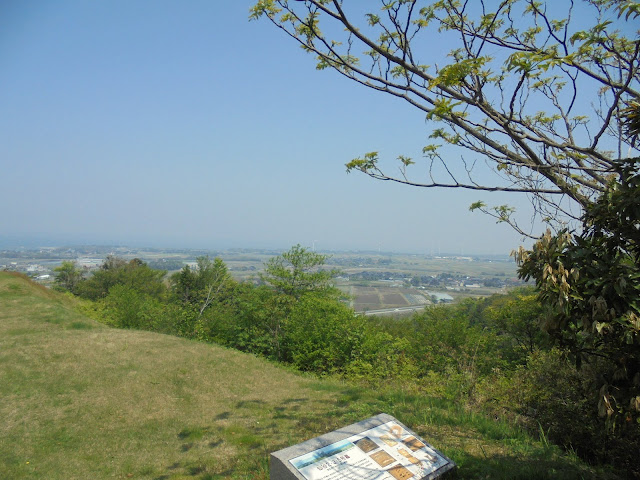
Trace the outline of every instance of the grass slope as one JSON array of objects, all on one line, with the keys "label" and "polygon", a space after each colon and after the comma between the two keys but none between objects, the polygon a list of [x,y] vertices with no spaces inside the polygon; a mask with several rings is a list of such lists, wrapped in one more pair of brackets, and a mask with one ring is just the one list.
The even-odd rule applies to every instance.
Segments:
[{"label": "grass slope", "polygon": [[0,479],[39,479],[138,478],[160,480],[232,478],[268,479],[268,453],[383,411],[396,416],[460,464],[460,478],[603,478],[590,469],[552,447],[535,442],[518,431],[416,392],[389,386],[379,389],[358,388],[335,380],[321,380],[303,376],[257,358],[223,348],[154,333],[111,329],[84,317],[74,309],[75,300],[40,287],[21,276],[0,272]]}]

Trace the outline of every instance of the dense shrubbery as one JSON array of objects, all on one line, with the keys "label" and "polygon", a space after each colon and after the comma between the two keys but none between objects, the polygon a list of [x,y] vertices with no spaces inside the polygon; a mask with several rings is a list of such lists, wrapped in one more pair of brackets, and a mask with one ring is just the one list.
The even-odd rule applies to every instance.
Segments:
[{"label": "dense shrubbery", "polygon": [[600,428],[597,414],[597,399],[589,393],[591,371],[578,371],[559,350],[552,349],[548,337],[540,328],[549,312],[541,306],[533,289],[526,288],[486,299],[468,300],[457,305],[435,306],[409,318],[368,318],[357,315],[341,301],[338,291],[330,287],[328,275],[318,269],[326,258],[295,246],[292,255],[270,262],[262,279],[265,284],[239,283],[232,279],[222,260],[200,257],[196,268],[185,267],[169,279],[163,279],[165,272],[151,269],[142,262],[109,258],[103,267],[90,278],[73,283],[75,292],[94,301],[95,308],[106,322],[118,327],[152,330],[215,343],[287,363],[300,370],[322,374],[335,374],[372,383],[387,379],[409,382],[436,396],[513,421],[595,461],[602,460],[624,465],[633,475],[635,458],[629,452],[640,445],[635,439],[622,445]]},{"label": "dense shrubbery", "polygon": [[539,301],[549,307],[550,312],[543,327],[570,358],[589,384],[585,392],[591,404],[586,415],[590,421],[596,414],[601,417],[599,429],[604,431],[598,434],[608,442],[600,453],[612,462],[625,465],[629,474],[640,478],[640,468],[637,453],[640,449],[640,169],[639,157],[615,162],[614,169],[619,179],[608,184],[597,200],[587,207],[581,221],[583,230],[576,232],[565,230],[553,234],[549,231],[536,243],[531,251],[520,250],[516,257],[520,264],[519,273],[522,278],[536,280]]},{"label": "dense shrubbery", "polygon": [[577,235],[564,230],[553,236],[550,231],[540,239],[530,252],[520,251],[520,276],[534,279],[538,287],[540,300],[553,309],[544,328],[571,354],[577,365],[589,364],[589,368],[595,371],[594,384],[598,391],[600,415],[608,419],[608,427],[618,430],[637,429],[640,421],[640,170],[637,159],[619,165],[620,182],[611,184],[596,202],[588,208],[582,220],[585,229]]}]

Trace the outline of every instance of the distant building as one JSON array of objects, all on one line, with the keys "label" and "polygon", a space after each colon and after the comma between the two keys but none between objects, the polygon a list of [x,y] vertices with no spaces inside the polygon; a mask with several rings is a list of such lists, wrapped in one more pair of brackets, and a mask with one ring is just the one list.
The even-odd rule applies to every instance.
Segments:
[{"label": "distant building", "polygon": [[432,292],[428,291],[427,293],[432,297],[435,297],[435,300],[439,303],[449,303],[453,302],[454,298],[451,296],[445,293],[436,292]]},{"label": "distant building", "polygon": [[76,261],[78,267],[83,268],[91,269],[100,267],[103,263],[105,261],[101,258],[90,258],[86,257],[84,258],[78,258]]}]

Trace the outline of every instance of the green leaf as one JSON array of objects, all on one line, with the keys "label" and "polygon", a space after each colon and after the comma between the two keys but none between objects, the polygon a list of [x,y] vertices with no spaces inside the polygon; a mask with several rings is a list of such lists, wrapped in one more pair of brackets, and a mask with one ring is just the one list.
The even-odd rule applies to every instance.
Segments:
[{"label": "green leaf", "polygon": [[482,209],[486,208],[486,203],[482,201],[476,201],[478,202],[474,202],[469,208],[470,211],[474,211],[478,209]]},{"label": "green leaf", "polygon": [[399,157],[398,155],[398,160],[406,167],[416,163],[409,157],[406,157],[402,155],[400,155]]}]

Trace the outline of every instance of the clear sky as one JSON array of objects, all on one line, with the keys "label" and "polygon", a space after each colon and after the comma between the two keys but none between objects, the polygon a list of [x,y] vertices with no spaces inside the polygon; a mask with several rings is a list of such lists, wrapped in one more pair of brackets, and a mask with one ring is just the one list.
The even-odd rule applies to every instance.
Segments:
[{"label": "clear sky", "polygon": [[417,157],[428,140],[424,115],[398,100],[366,89],[329,70],[316,71],[314,59],[267,21],[247,21],[251,1],[172,0],[48,1],[8,1],[0,5],[0,238],[51,240],[59,244],[87,243],[190,248],[283,248],[297,243],[323,250],[377,250],[428,253],[434,252],[507,254],[523,242],[518,234],[482,214],[468,212],[469,204],[482,198],[491,204],[514,203],[529,218],[525,197],[413,188],[374,180],[360,173],[346,174],[344,163],[374,149],[394,159],[399,153]]}]

